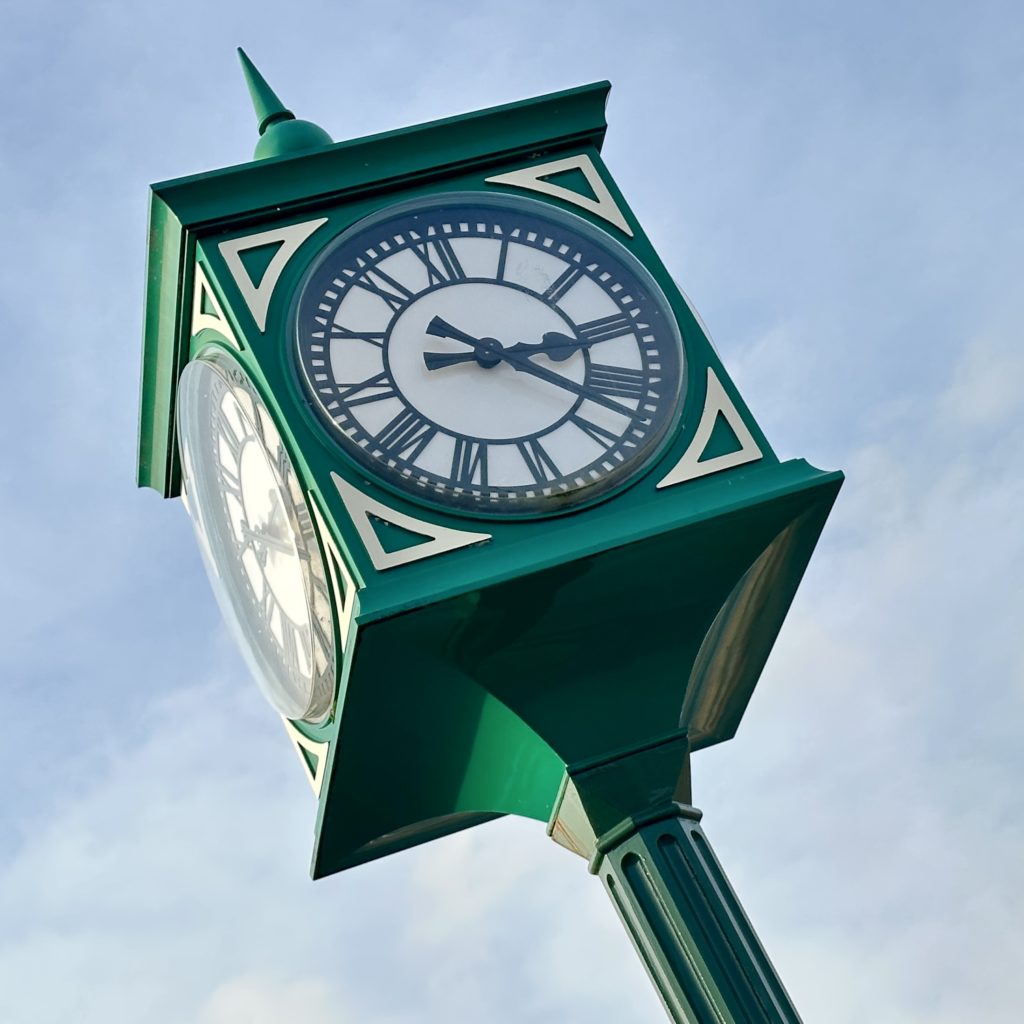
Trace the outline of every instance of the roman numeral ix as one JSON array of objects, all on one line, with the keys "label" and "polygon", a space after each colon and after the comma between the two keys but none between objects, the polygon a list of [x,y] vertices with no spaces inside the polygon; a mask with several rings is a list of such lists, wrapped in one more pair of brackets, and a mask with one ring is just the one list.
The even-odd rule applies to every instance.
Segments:
[{"label": "roman numeral ix", "polygon": [[[338,398],[350,406],[354,406],[398,397],[387,371],[383,371],[357,383],[338,383]],[[372,392],[372,394],[361,395],[361,392]]]},{"label": "roman numeral ix", "polygon": [[383,347],[384,332],[364,332],[354,331],[340,325],[332,325],[331,330],[332,337],[337,340],[355,340],[364,341],[374,345],[379,348]]}]

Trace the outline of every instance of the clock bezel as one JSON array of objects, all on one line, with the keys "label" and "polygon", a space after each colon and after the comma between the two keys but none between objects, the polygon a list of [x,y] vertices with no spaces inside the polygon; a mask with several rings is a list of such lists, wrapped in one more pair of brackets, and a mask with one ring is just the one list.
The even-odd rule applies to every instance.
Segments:
[{"label": "clock bezel", "polygon": [[[583,511],[612,498],[643,480],[677,438],[690,385],[691,361],[683,330],[672,302],[653,274],[622,241],[600,226],[557,203],[500,190],[489,192],[464,187],[446,191],[430,191],[381,206],[345,224],[323,243],[303,271],[294,289],[286,322],[292,337],[287,361],[290,379],[301,399],[300,406],[315,425],[315,433],[332,453],[341,453],[346,462],[374,484],[401,499],[441,514],[487,521],[520,522],[548,519]],[[333,254],[346,240],[380,223],[410,212],[455,205],[491,206],[505,210],[517,208],[575,232],[616,259],[647,293],[648,300],[663,318],[665,339],[676,346],[679,368],[675,395],[663,401],[675,403],[642,454],[607,472],[596,482],[566,491],[564,503],[559,503],[557,494],[548,497],[548,507],[490,507],[482,500],[472,505],[452,503],[443,492],[402,487],[380,471],[380,461],[372,456],[360,460],[314,392],[303,365],[301,309],[310,284]],[[442,283],[416,293],[413,303],[433,289],[450,286]],[[565,319],[565,313],[551,306]],[[386,333],[394,326],[393,318]],[[536,297],[536,293],[520,289]]]},{"label": "clock bezel", "polygon": [[[311,556],[308,564],[301,567],[305,603],[311,634],[314,620],[319,622],[320,630],[329,642],[326,664],[318,665],[317,646],[310,636],[310,655],[313,667],[308,698],[304,712],[294,717],[279,705],[265,679],[267,672],[232,599],[213,578],[222,579],[223,567],[212,551],[205,519],[211,512],[209,508],[200,508],[189,468],[190,458],[183,449],[181,455],[183,494],[192,524],[198,536],[201,554],[219,606],[261,692],[276,712],[286,719],[309,726],[322,726],[330,720],[335,707],[341,650],[338,640],[337,621],[338,610],[334,606],[327,552],[313,520],[312,503],[288,446],[287,435],[274,416],[272,403],[264,397],[243,360],[221,343],[212,340],[196,352],[185,367],[200,367],[220,377],[228,391],[234,392],[241,414],[255,431],[279,491],[289,497],[283,503],[293,537],[299,539]],[[240,391],[251,401],[256,417],[262,412],[276,433],[280,454],[289,466],[288,481],[282,480],[279,468],[257,424],[237,396]],[[176,417],[179,448],[191,443],[181,425],[183,389],[179,389],[179,413]],[[302,522],[295,513],[298,500],[311,512]],[[222,515],[221,508],[211,514]]]}]

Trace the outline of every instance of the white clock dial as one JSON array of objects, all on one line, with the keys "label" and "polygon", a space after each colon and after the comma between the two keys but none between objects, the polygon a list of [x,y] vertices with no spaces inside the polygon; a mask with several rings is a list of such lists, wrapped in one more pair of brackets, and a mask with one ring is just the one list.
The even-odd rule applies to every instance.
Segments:
[{"label": "white clock dial", "polygon": [[334,652],[332,621],[326,573],[303,492],[273,420],[242,368],[221,349],[213,349],[185,367],[178,389],[178,428],[187,502],[213,588],[264,693],[281,714],[290,719],[322,720],[329,711],[334,689]]},{"label": "white clock dial", "polygon": [[684,358],[679,331],[667,303],[649,274],[620,245],[579,218],[532,200],[462,194],[396,207],[350,229],[327,248],[303,285],[297,313],[297,352],[300,371],[322,419],[347,452],[381,480],[415,496],[465,510],[511,514],[556,511],[588,500],[631,478],[651,460],[676,419],[682,397]]}]

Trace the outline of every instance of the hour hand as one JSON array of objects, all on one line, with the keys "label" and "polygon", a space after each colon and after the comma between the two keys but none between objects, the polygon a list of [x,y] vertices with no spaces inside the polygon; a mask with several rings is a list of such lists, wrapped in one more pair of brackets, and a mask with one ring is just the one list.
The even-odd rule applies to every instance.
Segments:
[{"label": "hour hand", "polygon": [[477,338],[455,327],[439,316],[435,316],[425,328],[425,333],[434,336],[458,341],[473,347],[474,353],[455,356],[439,353],[425,353],[424,361],[428,369],[432,370],[457,363],[475,360],[483,368],[492,368],[502,361],[503,346],[495,338]]},{"label": "hour hand", "polygon": [[423,355],[425,364],[428,370],[434,370],[457,364],[476,361],[478,356],[474,353],[450,353],[428,352]]},{"label": "hour hand", "polygon": [[479,347],[482,341],[458,329],[439,316],[434,316],[425,329],[426,334],[438,337],[456,340],[475,347]]}]

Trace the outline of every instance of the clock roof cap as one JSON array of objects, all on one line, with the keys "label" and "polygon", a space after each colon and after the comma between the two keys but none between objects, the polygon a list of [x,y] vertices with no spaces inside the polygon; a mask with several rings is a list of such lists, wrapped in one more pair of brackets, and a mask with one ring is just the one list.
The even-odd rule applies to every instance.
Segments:
[{"label": "clock roof cap", "polygon": [[259,123],[258,128],[260,135],[254,154],[255,160],[302,153],[334,144],[331,136],[321,127],[309,121],[296,119],[294,113],[285,106],[242,48],[238,47],[237,52]]}]

